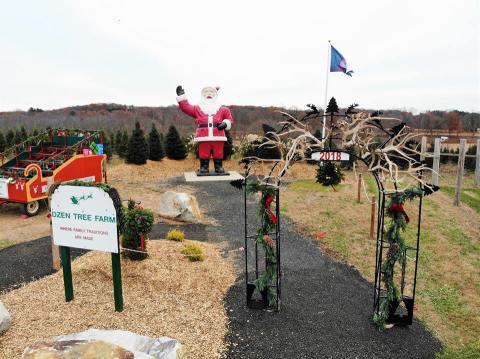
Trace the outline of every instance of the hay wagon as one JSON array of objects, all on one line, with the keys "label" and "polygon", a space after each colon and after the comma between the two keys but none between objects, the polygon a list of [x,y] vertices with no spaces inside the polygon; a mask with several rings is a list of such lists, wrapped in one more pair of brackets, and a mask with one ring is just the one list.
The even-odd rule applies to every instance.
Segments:
[{"label": "hay wagon", "polygon": [[11,203],[18,203],[23,214],[30,216],[36,215],[40,209],[40,202],[48,198],[48,187],[54,183],[78,180],[95,183],[105,182],[106,178],[105,165],[106,157],[103,153],[103,140],[100,131],[80,130],[52,129],[30,138],[8,149],[4,153],[0,153],[0,204]]}]

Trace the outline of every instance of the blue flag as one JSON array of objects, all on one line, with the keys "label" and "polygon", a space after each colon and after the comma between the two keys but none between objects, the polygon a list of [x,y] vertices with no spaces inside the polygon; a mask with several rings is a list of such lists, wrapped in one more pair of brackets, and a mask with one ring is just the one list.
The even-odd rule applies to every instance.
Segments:
[{"label": "blue flag", "polygon": [[331,47],[331,57],[330,72],[344,72],[347,76],[352,76],[353,70],[347,71],[347,66],[345,58],[341,55],[339,51],[337,50],[332,46]]}]

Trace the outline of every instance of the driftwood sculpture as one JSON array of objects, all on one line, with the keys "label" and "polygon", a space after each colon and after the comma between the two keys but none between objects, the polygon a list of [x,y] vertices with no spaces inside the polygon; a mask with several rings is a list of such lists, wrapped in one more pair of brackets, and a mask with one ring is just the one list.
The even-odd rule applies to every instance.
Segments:
[{"label": "driftwood sculpture", "polygon": [[310,110],[298,118],[284,111],[277,111],[285,117],[279,124],[281,129],[269,131],[262,137],[253,142],[252,146],[257,149],[266,148],[276,149],[280,157],[273,159],[267,159],[255,154],[241,159],[246,167],[247,176],[256,174],[262,184],[277,187],[280,183],[281,179],[295,163],[309,159],[306,154],[329,148],[334,141],[338,149],[355,148],[357,152],[357,157],[367,165],[369,171],[375,172],[385,188],[400,190],[412,184],[412,181],[424,187],[430,187],[421,174],[425,171],[432,171],[424,162],[420,161],[420,152],[415,139],[418,135],[412,134],[409,127],[396,118],[379,117],[378,113],[370,114],[363,112],[357,113],[355,110],[356,104],[349,107],[344,115],[326,115],[333,119],[326,129],[324,138],[317,138],[310,131],[308,127],[309,120],[323,116],[314,105],[308,105]]}]

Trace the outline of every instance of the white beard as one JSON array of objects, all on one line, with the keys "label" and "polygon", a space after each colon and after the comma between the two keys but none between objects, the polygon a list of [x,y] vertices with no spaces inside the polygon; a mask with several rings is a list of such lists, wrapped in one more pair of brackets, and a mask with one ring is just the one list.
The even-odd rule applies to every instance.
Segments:
[{"label": "white beard", "polygon": [[207,115],[214,115],[217,113],[221,106],[218,101],[218,98],[209,99],[205,98],[202,97],[202,98],[199,104],[200,109]]}]

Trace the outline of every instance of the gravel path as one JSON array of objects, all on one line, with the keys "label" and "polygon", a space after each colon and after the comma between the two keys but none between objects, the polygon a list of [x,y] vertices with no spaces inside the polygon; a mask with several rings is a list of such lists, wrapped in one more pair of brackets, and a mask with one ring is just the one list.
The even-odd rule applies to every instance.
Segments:
[{"label": "gravel path", "polygon": [[[22,243],[0,250],[0,293],[17,288],[24,284],[43,277],[53,273],[52,264],[51,242],[50,237],[44,237],[39,239]],[[72,260],[87,251],[72,248],[71,252]]]},{"label": "gravel path", "polygon": [[[321,252],[316,244],[309,238],[297,233],[289,220],[282,216],[282,268],[284,275],[282,282],[282,307],[280,313],[246,309],[244,274],[240,277],[228,293],[226,305],[230,320],[230,330],[226,339],[229,344],[228,358],[434,358],[436,352],[441,351],[441,344],[417,320],[410,327],[397,327],[380,333],[372,324],[373,285],[361,277],[357,270],[345,264],[336,262]],[[196,183],[197,197],[200,205],[207,215],[216,219],[220,226],[206,228],[210,240],[226,241],[229,250],[244,246],[243,228],[243,192],[233,188],[228,182]],[[244,255],[240,253],[236,257],[239,273],[244,271]],[[250,221],[255,221],[255,204],[252,198],[249,202]],[[248,232],[253,232],[253,226]]]},{"label": "gravel path", "polygon": [[[336,262],[321,252],[311,239],[295,232],[293,224],[282,216],[282,268],[284,275],[282,282],[282,307],[280,313],[247,309],[245,303],[245,281],[242,273],[227,295],[226,302],[227,311],[230,318],[230,327],[226,340],[230,347],[226,358],[289,358],[433,358],[436,352],[441,351],[441,344],[417,321],[410,327],[396,327],[384,332],[377,331],[371,322],[373,287],[359,275],[358,271],[345,264]],[[244,246],[243,203],[243,192],[234,188],[227,182],[195,183],[197,199],[205,214],[218,222],[219,226],[188,225],[182,227],[189,239],[205,239],[225,245],[227,250],[235,250]],[[24,243],[0,250],[0,292],[17,287],[24,283],[52,273],[51,266],[50,239],[46,237],[30,242]],[[162,238],[171,227],[160,223],[154,229],[152,237]],[[232,251],[240,274],[244,268],[244,256],[242,251]],[[255,222],[255,202],[249,201],[250,223]],[[170,184],[185,184],[183,178],[175,178]]]}]

